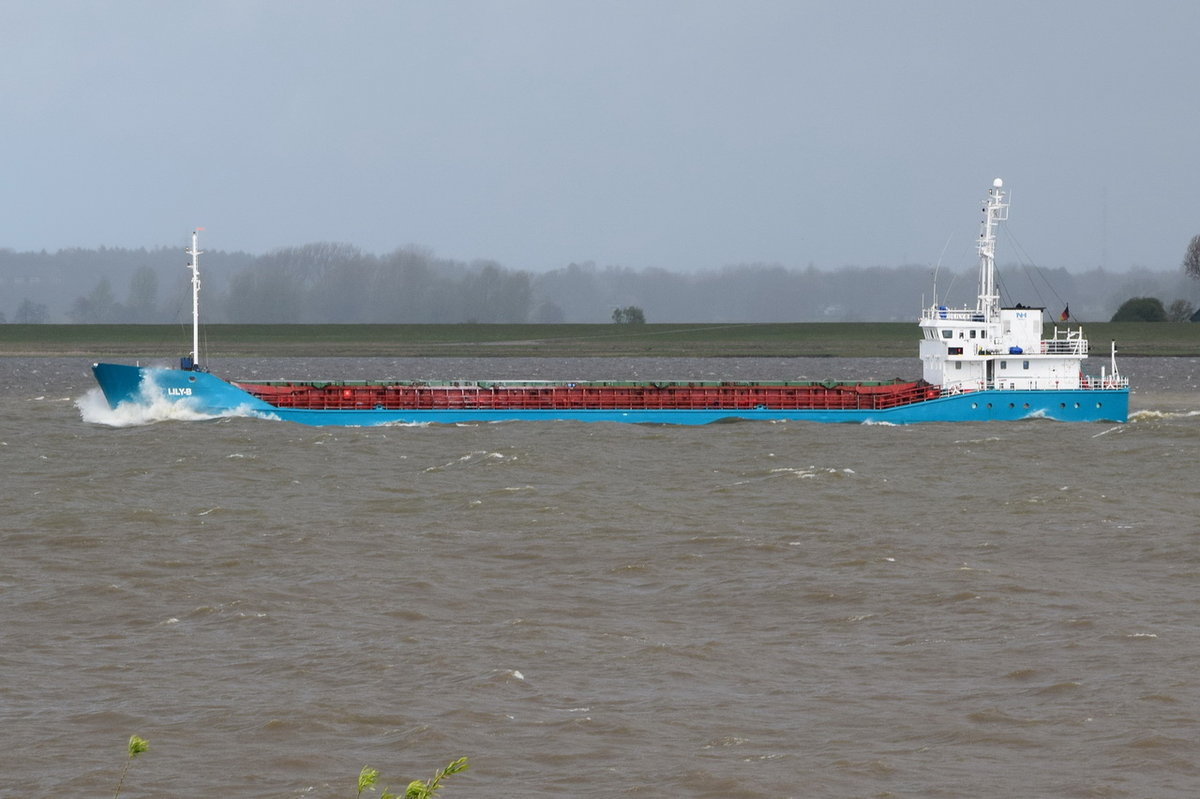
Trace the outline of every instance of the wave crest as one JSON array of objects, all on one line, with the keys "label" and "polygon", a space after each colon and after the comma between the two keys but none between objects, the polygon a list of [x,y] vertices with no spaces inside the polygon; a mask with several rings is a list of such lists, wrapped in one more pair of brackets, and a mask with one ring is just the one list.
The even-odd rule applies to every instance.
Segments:
[{"label": "wave crest", "polygon": [[110,407],[99,387],[92,388],[74,401],[83,421],[113,427],[134,427],[172,420],[183,421],[193,421],[249,415],[248,411],[239,409],[215,415],[198,412],[186,401],[172,401],[167,399],[152,385],[143,384],[139,400],[122,402],[115,408]]}]

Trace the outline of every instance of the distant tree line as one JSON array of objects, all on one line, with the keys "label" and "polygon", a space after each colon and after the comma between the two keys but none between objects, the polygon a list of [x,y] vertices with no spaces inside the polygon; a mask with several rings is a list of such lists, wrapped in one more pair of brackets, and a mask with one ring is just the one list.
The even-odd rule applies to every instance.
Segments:
[{"label": "distant tree line", "polygon": [[647,323],[644,312],[640,307],[634,306],[629,306],[624,308],[615,308],[612,314],[612,321],[617,324],[630,324],[634,325]]},{"label": "distant tree line", "polygon": [[[700,272],[639,269],[576,262],[544,273],[509,268],[488,260],[466,262],[438,257],[420,247],[407,247],[379,256],[345,244],[313,243],[257,255],[209,250],[201,257],[202,317],[209,322],[274,323],[446,323],[671,322],[908,321],[935,301],[952,305],[975,304],[976,266],[938,272],[934,294],[934,270],[926,266],[849,267],[833,270],[753,263]],[[68,250],[32,253],[0,249],[0,322],[154,323],[187,321],[191,307],[187,255],[179,248]],[[1052,318],[1069,302],[1073,317],[1085,322],[1109,319],[1127,298],[1178,297],[1164,313],[1174,319],[1200,294],[1187,261],[1183,270],[1110,272],[1098,268],[1084,273],[1001,265],[1003,301],[1050,308]],[[1200,259],[1200,242],[1192,248]]]},{"label": "distant tree line", "polygon": [[[1176,299],[1167,306],[1157,297],[1141,296],[1131,298],[1122,303],[1112,318],[1112,322],[1200,322],[1200,313],[1194,304],[1185,299]],[[1184,275],[1193,280],[1200,280],[1200,235],[1195,235],[1189,242],[1181,265]]]}]

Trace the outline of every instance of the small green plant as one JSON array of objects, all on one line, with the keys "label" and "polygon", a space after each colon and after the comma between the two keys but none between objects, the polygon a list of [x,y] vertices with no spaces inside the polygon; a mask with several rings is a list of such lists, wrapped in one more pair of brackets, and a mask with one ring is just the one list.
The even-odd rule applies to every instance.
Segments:
[{"label": "small green plant", "polygon": [[[436,793],[439,789],[444,778],[468,769],[468,759],[462,756],[436,772],[429,781],[412,780],[402,795],[392,794],[385,789],[379,799],[434,799]],[[134,758],[149,749],[149,741],[136,735],[130,735],[127,748],[128,756],[114,792],[114,799],[118,799],[121,789]],[[363,792],[375,787],[379,774],[378,770],[363,765],[358,776],[356,799],[361,799]]]},{"label": "small green plant", "polygon": [[357,789],[357,796],[361,797],[362,793],[367,789],[373,787],[378,777],[378,771],[365,766],[361,770],[358,778]]},{"label": "small green plant", "polygon": [[[438,770],[429,781],[412,780],[402,795],[389,793],[385,788],[379,799],[433,799],[444,778],[466,770],[469,762],[465,756],[453,761],[443,768]],[[360,772],[358,780],[358,798],[366,790],[373,787],[378,777],[378,771],[365,766]]]},{"label": "small green plant", "polygon": [[417,780],[412,781],[408,786],[404,795],[404,799],[431,799],[439,788],[443,778],[466,770],[468,766],[468,762],[465,756],[453,761],[443,768],[438,770],[428,782]]},{"label": "small green plant", "polygon": [[146,740],[136,735],[131,735],[127,746],[128,756],[126,761],[114,793],[114,799],[117,799],[130,766],[135,757],[149,749],[149,742]]}]

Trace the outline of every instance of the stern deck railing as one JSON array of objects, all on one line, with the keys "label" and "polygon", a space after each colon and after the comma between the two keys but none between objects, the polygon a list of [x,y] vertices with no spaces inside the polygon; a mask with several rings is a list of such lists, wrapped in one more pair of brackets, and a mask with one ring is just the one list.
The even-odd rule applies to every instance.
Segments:
[{"label": "stern deck railing", "polygon": [[1050,391],[1073,390],[1127,390],[1129,386],[1129,378],[1108,376],[1100,377],[1082,376],[1077,388],[1052,385],[1030,385],[1028,380],[1024,386],[1020,381],[986,382],[981,380],[968,383],[960,383],[941,389],[941,396],[950,396],[984,390],[1001,391]]}]

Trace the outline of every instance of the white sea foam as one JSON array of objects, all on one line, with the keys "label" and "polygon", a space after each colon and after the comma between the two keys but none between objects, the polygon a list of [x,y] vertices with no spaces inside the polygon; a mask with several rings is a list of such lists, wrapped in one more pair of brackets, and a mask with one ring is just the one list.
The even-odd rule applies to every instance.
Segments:
[{"label": "white sea foam", "polygon": [[505,455],[504,453],[484,450],[474,450],[440,466],[433,466],[425,468],[425,472],[438,472],[453,468],[457,468],[463,465],[487,462],[511,462],[517,459],[517,455]]},{"label": "white sea foam", "polygon": [[807,470],[793,467],[782,467],[769,470],[769,473],[773,475],[791,475],[801,479],[810,479],[816,476],[816,467],[810,467]]},{"label": "white sea foam", "polygon": [[257,415],[245,408],[236,408],[218,415],[196,412],[187,400],[170,401],[152,385],[144,385],[137,401],[120,402],[115,409],[109,406],[98,386],[91,389],[74,401],[83,421],[113,427],[124,427],[139,426],[167,420],[190,421],[207,420],[220,418]]},{"label": "white sea foam", "polygon": [[1134,422],[1167,419],[1187,418],[1200,416],[1200,410],[1195,410],[1179,412],[1162,411],[1147,409],[1134,412],[1129,415],[1129,421]]},{"label": "white sea foam", "polygon": [[1120,425],[1108,428],[1093,435],[1092,438],[1098,438],[1102,436],[1106,435],[1115,431],[1120,431],[1124,428]]}]

